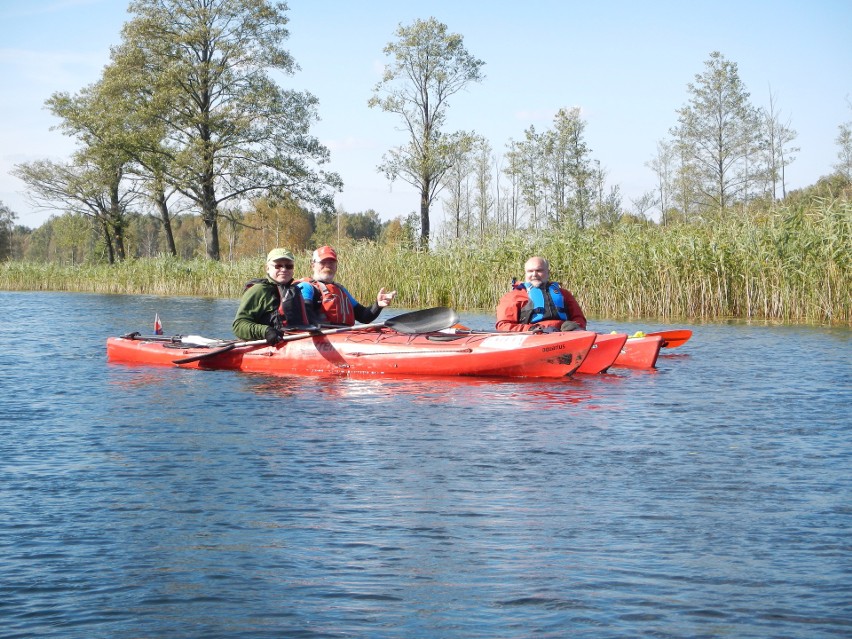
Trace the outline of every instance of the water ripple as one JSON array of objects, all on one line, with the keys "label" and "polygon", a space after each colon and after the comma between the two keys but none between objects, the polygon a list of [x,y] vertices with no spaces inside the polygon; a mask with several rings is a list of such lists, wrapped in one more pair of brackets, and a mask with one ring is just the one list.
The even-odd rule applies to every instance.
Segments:
[{"label": "water ripple", "polygon": [[[146,327],[156,311],[171,326],[188,317],[186,332],[226,335],[236,301],[0,293],[11,322],[0,333],[0,637],[141,639],[296,637],[446,638],[779,637],[815,639],[851,636],[852,614],[849,585],[852,518],[850,404],[852,396],[849,331],[731,324],[694,325],[695,337],[678,354],[664,354],[657,372],[627,371],[557,382],[525,381],[304,378],[107,365],[103,358],[105,337]],[[60,302],[75,339],[28,338],[9,328]],[[790,374],[807,358],[824,362],[804,375]],[[782,334],[787,348],[778,353],[772,347]],[[728,357],[730,343],[738,344],[737,362]],[[624,322],[624,331],[655,329]],[[473,327],[487,317],[463,317]]]}]

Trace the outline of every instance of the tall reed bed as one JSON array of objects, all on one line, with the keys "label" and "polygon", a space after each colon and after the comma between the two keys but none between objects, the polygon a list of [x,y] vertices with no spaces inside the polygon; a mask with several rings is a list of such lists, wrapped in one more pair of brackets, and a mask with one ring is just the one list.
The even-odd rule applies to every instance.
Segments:
[{"label": "tall reed bed", "polygon": [[[621,318],[713,318],[730,317],[842,323],[852,323],[852,204],[847,200],[827,200],[802,206],[784,208],[755,217],[726,217],[718,220],[662,227],[650,224],[624,223],[612,229],[567,230],[540,235],[519,234],[486,242],[459,241],[426,253],[364,243],[339,246],[340,263],[338,278],[362,302],[369,305],[381,287],[398,290],[397,307],[414,308],[447,305],[462,310],[493,311],[501,295],[509,289],[513,277],[523,279],[523,262],[533,254],[548,257],[554,277],[573,292],[590,317]],[[163,258],[129,261],[121,264],[66,267],[54,264],[0,263],[0,288],[10,290],[51,290],[138,294],[207,296],[239,298],[247,281],[263,275],[263,257],[231,263]],[[309,253],[297,254],[296,277],[310,275]]]},{"label": "tall reed bed", "polygon": [[50,263],[10,263],[0,264],[0,288],[10,290],[38,290],[178,296],[226,297],[239,296],[248,280],[263,275],[263,258],[233,263],[221,263],[203,259],[187,261],[169,257],[133,260],[109,266],[105,264],[66,266]]},{"label": "tall reed bed", "polygon": [[705,223],[662,227],[639,225],[621,227],[609,233],[603,229],[548,238],[540,250],[551,257],[555,278],[561,278],[593,315],[608,317],[734,317],[852,323],[852,256],[852,204],[848,201],[827,201],[816,207],[782,209],[761,218],[728,218]]}]

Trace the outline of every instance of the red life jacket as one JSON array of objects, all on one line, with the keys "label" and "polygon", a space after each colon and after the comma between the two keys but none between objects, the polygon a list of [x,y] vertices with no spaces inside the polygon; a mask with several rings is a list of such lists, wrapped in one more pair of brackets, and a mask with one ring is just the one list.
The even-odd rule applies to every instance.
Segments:
[{"label": "red life jacket", "polygon": [[318,320],[322,323],[337,324],[351,326],[355,324],[354,308],[347,290],[342,286],[335,283],[326,283],[317,281],[311,278],[306,278],[302,281],[309,283],[315,290],[318,295],[314,300],[318,307]]}]

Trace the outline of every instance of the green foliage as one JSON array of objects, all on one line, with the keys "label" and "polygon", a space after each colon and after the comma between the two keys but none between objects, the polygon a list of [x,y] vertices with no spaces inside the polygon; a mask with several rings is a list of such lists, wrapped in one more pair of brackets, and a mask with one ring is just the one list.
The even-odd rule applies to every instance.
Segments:
[{"label": "green foliage", "polygon": [[[836,170],[849,181],[852,181],[852,122],[846,122],[838,126],[839,131],[836,140],[838,147],[837,157],[838,161],[835,165]],[[849,107],[852,108],[852,103]]]},{"label": "green foliage", "polygon": [[695,75],[695,83],[688,86],[690,97],[688,104],[678,110],[679,123],[672,131],[680,154],[684,177],[688,177],[693,200],[703,210],[725,211],[737,201],[747,199],[750,186],[750,164],[754,164],[752,157],[757,151],[760,126],[758,112],[748,101],[749,95],[739,77],[736,63],[728,61],[720,52],[711,52],[704,73]]},{"label": "green foliage", "polygon": [[0,200],[0,261],[6,260],[12,258],[14,251],[13,237],[14,221],[18,216]]},{"label": "green foliage", "polygon": [[505,232],[511,232],[524,226],[537,231],[559,229],[575,226],[581,229],[600,224],[611,225],[617,222],[622,215],[621,193],[618,185],[607,189],[605,184],[606,172],[597,160],[593,160],[585,136],[586,123],[581,117],[580,108],[560,109],[555,116],[552,127],[539,133],[533,125],[524,131],[524,139],[518,142],[510,140],[505,157],[506,163],[502,171],[509,185],[502,200],[500,209],[495,212],[492,228]]},{"label": "green foliage", "polygon": [[[210,3],[193,0],[133,0],[128,8],[132,17],[123,30],[123,42],[112,50],[112,61],[98,82],[74,95],[57,93],[46,103],[62,121],[60,128],[81,143],[72,166],[32,163],[19,167],[18,174],[44,202],[75,212],[84,212],[98,219],[110,260],[125,258],[124,233],[128,225],[129,201],[143,195],[156,206],[167,231],[171,215],[165,204],[173,192],[195,205],[204,222],[203,247],[212,259],[220,259],[219,218],[253,195],[290,196],[304,204],[332,209],[332,192],[341,188],[340,176],[318,169],[329,160],[329,151],[307,132],[316,117],[317,99],[308,93],[281,90],[269,72],[292,74],[298,67],[281,45],[287,35],[286,3],[266,0],[219,0]],[[155,247],[141,233],[142,253],[151,253]],[[126,179],[131,169],[136,180]],[[233,232],[227,248],[233,249]]]},{"label": "green foliage", "polygon": [[481,81],[484,62],[475,58],[466,49],[461,35],[448,32],[447,26],[434,18],[416,21],[409,26],[400,25],[395,34],[397,38],[383,49],[390,61],[368,104],[400,117],[409,136],[408,144],[389,150],[379,168],[391,181],[399,178],[419,190],[421,199],[420,226],[423,245],[427,247],[430,234],[430,208],[442,187],[442,178],[453,166],[457,160],[459,149],[470,144],[471,135],[464,132],[447,133],[442,130],[448,107],[448,99],[471,83]]},{"label": "green foliage", "polygon": [[[572,291],[591,318],[673,318],[704,319],[730,317],[798,321],[852,323],[852,200],[804,198],[796,204],[737,217],[728,216],[710,223],[676,223],[662,226],[627,218],[609,228],[601,226],[583,230],[573,227],[532,236],[521,233],[479,244],[464,239],[448,243],[428,253],[392,243],[354,242],[338,247],[340,262],[338,279],[367,304],[382,286],[398,290],[398,306],[410,308],[447,305],[462,309],[493,311],[501,295],[507,291],[513,277],[521,278],[524,260],[536,254],[549,258],[553,277]],[[199,259],[187,261],[164,256],[117,265],[4,262],[0,267],[0,289],[89,291],[113,293],[239,297],[244,282],[263,273],[263,258],[243,259],[230,264]],[[297,252],[296,276],[309,274],[309,250]]]}]

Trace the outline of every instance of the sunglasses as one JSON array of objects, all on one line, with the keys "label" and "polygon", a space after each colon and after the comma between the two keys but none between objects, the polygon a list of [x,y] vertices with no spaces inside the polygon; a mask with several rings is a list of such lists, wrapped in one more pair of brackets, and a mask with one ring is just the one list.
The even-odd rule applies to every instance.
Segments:
[{"label": "sunglasses", "polygon": [[279,264],[273,263],[272,265],[273,269],[278,270],[286,270],[293,269],[294,267],[294,263],[287,263]]}]

